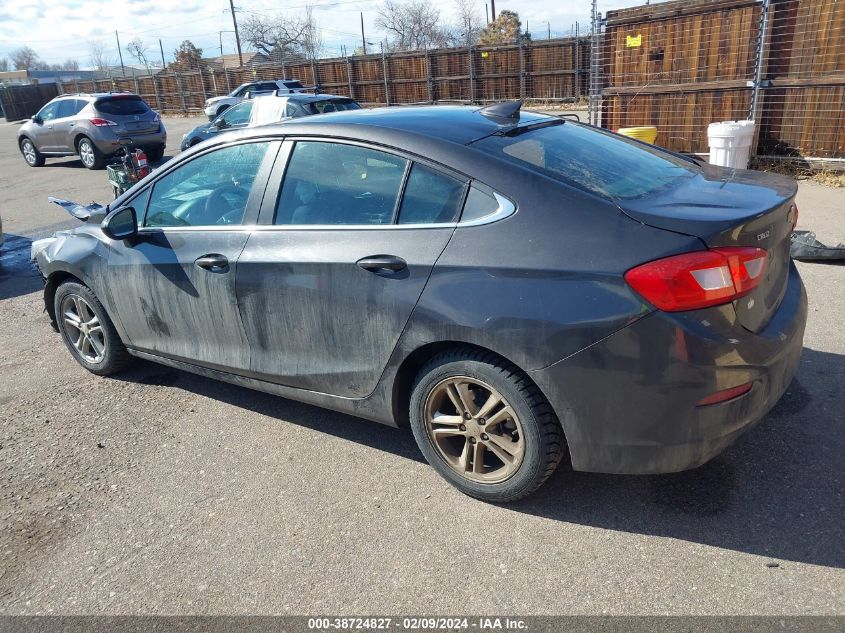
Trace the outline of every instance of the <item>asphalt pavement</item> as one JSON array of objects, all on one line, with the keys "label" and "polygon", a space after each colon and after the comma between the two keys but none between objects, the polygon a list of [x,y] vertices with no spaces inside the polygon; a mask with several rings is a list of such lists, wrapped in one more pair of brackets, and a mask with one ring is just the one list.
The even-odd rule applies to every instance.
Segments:
[{"label": "asphalt pavement", "polygon": [[[503,507],[474,501],[451,488],[424,463],[410,433],[143,362],[115,378],[93,377],[73,361],[44,315],[39,280],[27,261],[30,241],[75,222],[45,198],[55,195],[83,202],[110,200],[105,172],[89,172],[74,158],[49,160],[43,169],[28,168],[15,147],[16,126],[0,121],[0,207],[6,239],[0,260],[0,614],[453,614],[845,614],[845,431],[845,265],[799,264],[811,305],[800,372],[783,400],[762,422],[719,457],[699,469],[674,475],[629,477],[558,472],[536,495]],[[824,242],[845,241],[845,190],[801,183],[799,228],[812,228]],[[170,149],[200,119],[167,119]]]}]

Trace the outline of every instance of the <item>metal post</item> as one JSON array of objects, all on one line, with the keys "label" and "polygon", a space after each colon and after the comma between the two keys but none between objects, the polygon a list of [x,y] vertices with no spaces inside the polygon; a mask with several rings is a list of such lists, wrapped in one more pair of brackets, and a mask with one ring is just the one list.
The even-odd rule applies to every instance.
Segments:
[{"label": "metal post", "polygon": [[433,104],[434,100],[434,90],[431,63],[430,57],[427,48],[424,51],[424,55],[426,78],[427,89],[428,95],[428,101]]},{"label": "metal post", "polygon": [[163,115],[163,107],[157,83],[157,79],[155,75],[150,79],[152,79],[154,92],[156,100],[158,107],[158,112]]},{"label": "metal post", "polygon": [[388,72],[387,61],[383,45],[382,45],[381,49],[382,61],[384,84],[385,92],[385,97],[386,105],[390,107],[390,100],[388,80]]},{"label": "metal post", "polygon": [[137,77],[137,75],[133,75],[134,82],[135,88],[135,94],[140,95],[140,88],[139,81]]},{"label": "metal post", "polygon": [[314,87],[315,94],[319,92],[319,84],[318,80],[317,67],[315,59],[312,56],[311,63],[312,79],[312,83]]},{"label": "metal post", "polygon": [[345,57],[346,61],[347,71],[347,77],[349,96],[350,98],[355,99],[355,95],[353,90],[352,71],[352,66],[351,57]]},{"label": "metal post", "polygon": [[360,12],[361,32],[362,42],[362,46],[363,54],[366,55],[367,53],[367,43],[365,38],[364,23],[363,16],[363,12]]},{"label": "metal post", "polygon": [[232,90],[229,75],[229,69],[225,67],[224,68],[224,74],[226,79],[227,93],[230,93]]},{"label": "metal post", "polygon": [[180,95],[182,106],[183,113],[187,115],[187,109],[184,92],[182,86],[179,73],[174,73],[177,85],[177,89]]},{"label": "metal post", "polygon": [[475,103],[476,99],[475,94],[475,79],[474,70],[473,49],[471,45],[467,46],[468,54],[469,83],[470,91],[470,103]]},{"label": "metal post", "polygon": [[574,97],[577,103],[580,99],[580,52],[578,28],[578,24],[576,21],[575,30],[574,59]]},{"label": "metal post", "polygon": [[522,35],[520,34],[518,38],[519,66],[519,98],[523,100],[525,93],[525,86],[524,59]]},{"label": "metal post", "polygon": [[600,47],[600,23],[599,14],[597,10],[597,0],[593,0],[592,4],[591,23],[591,42],[589,85],[589,120],[592,125],[598,125],[599,121],[598,110],[598,105],[602,96],[598,92],[600,88],[600,79],[598,75],[600,67],[600,55],[599,51]]},{"label": "metal post", "polygon": [[758,111],[763,69],[766,37],[767,33],[771,0],[763,0],[761,10],[755,64],[754,76],[752,88],[752,97],[749,115],[749,120],[756,121]]},{"label": "metal post", "polygon": [[[165,58],[163,50],[163,47],[161,39],[159,39],[161,57],[162,65],[162,71],[164,71],[166,67]],[[221,46],[221,51],[222,49],[222,44]]]}]

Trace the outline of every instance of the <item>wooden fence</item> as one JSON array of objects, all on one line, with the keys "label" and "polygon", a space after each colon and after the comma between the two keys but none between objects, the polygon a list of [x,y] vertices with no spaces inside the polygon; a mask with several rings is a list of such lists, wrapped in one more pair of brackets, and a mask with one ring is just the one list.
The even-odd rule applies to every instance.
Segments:
[{"label": "wooden fence", "polygon": [[141,77],[65,82],[59,88],[64,93],[124,90],[138,93],[155,108],[164,113],[194,113],[202,109],[207,98],[227,93],[239,85],[250,81],[288,78],[300,80],[304,85],[318,85],[322,92],[349,96],[365,104],[399,104],[449,101],[480,102],[525,98],[553,101],[577,100],[585,94],[589,67],[589,48],[586,38],[561,38],[536,42],[527,41],[505,45],[370,55],[223,69],[208,69]]},{"label": "wooden fence", "polygon": [[7,86],[0,85],[0,106],[7,121],[21,120],[29,117],[36,113],[43,105],[58,95],[58,87],[54,84]]},{"label": "wooden fence", "polygon": [[682,0],[608,12],[597,55],[601,56],[602,125],[612,129],[650,124],[658,127],[657,144],[682,152],[708,152],[707,124],[717,121],[753,118],[758,122],[758,142],[755,155],[837,159],[845,157],[845,2],[834,0]]}]

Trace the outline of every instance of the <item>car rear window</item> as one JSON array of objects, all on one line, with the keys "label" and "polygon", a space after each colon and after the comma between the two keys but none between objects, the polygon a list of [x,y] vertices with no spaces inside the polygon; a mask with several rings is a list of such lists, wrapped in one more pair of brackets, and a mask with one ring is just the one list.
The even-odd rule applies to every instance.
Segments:
[{"label": "car rear window", "polygon": [[653,146],[649,146],[590,127],[571,122],[530,130],[514,135],[493,135],[475,142],[473,146],[485,152],[587,191],[606,197],[623,199],[641,197],[667,187],[681,179],[693,177],[699,171],[693,163],[663,151]]},{"label": "car rear window", "polygon": [[101,98],[95,104],[95,108],[100,112],[112,115],[137,115],[146,113],[150,109],[140,96],[116,96]]},{"label": "car rear window", "polygon": [[283,84],[286,88],[291,89],[302,89],[305,87],[298,81],[285,81],[287,82],[283,82]]},{"label": "car rear window", "polygon": [[306,103],[301,104],[304,109],[311,114],[316,114],[340,111],[361,109],[361,106],[356,102],[350,99],[333,99],[329,100],[323,100]]}]

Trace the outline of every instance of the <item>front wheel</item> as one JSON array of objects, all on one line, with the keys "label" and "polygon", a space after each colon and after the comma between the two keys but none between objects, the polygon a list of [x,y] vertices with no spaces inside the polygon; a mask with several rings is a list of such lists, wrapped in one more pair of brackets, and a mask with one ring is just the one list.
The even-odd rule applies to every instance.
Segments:
[{"label": "front wheel", "polygon": [[82,284],[75,282],[65,282],[58,287],[54,299],[54,306],[56,321],[61,337],[74,358],[89,371],[98,375],[111,375],[125,368],[131,359],[104,308],[92,291]]},{"label": "front wheel", "polygon": [[42,167],[45,163],[45,158],[37,149],[29,138],[24,138],[20,144],[20,148],[23,156],[28,165],[32,167]]},{"label": "front wheel", "polygon": [[94,144],[89,138],[83,137],[79,142],[77,146],[77,150],[81,161],[86,168],[90,170],[97,170],[102,169],[105,165],[105,158],[98,148]]},{"label": "front wheel", "polygon": [[466,349],[437,355],[420,370],[411,395],[410,422],[416,441],[427,460],[447,481],[466,494],[486,501],[501,502],[515,501],[533,492],[553,473],[564,455],[565,445],[561,425],[543,395],[524,373],[511,364],[490,353]]}]

